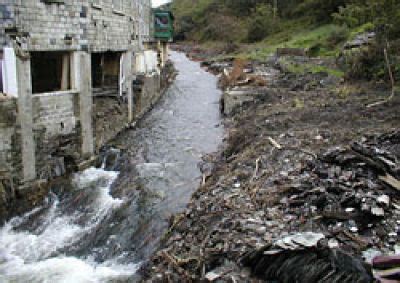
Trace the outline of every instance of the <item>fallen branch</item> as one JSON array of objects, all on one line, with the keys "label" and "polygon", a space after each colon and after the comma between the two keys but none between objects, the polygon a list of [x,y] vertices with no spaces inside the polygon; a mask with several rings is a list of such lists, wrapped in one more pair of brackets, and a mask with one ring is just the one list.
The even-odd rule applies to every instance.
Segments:
[{"label": "fallen branch", "polygon": [[379,176],[379,179],[392,187],[397,190],[400,191],[400,181],[391,175],[387,173],[385,176]]},{"label": "fallen branch", "polygon": [[271,137],[268,137],[268,139],[272,146],[273,145],[275,147],[280,150],[282,149],[282,146],[276,141]]},{"label": "fallen branch", "polygon": [[259,169],[259,164],[261,159],[259,158],[257,158],[256,161],[255,169],[253,174],[252,178],[251,182],[252,181],[257,177]]},{"label": "fallen branch", "polygon": [[279,150],[289,150],[298,151],[308,155],[314,158],[315,159],[317,159],[317,155],[314,153],[310,151],[302,149],[302,148],[297,147],[283,146],[281,145],[276,141],[272,138],[270,137],[268,137],[268,139],[273,146]]},{"label": "fallen branch", "polygon": [[187,280],[186,282],[192,282],[190,275],[181,267],[179,265],[173,256],[172,256],[165,251],[162,251],[161,253],[165,260],[173,266],[180,275],[184,276]]},{"label": "fallen branch", "polygon": [[[367,108],[369,108],[384,104],[388,102],[394,98],[395,92],[395,83],[393,74],[392,70],[388,56],[388,52],[386,47],[384,50],[384,54],[385,60],[389,75],[391,83],[391,93],[389,97],[384,100],[373,103],[369,105],[367,105]],[[387,46],[388,48],[388,44],[387,42]]]}]

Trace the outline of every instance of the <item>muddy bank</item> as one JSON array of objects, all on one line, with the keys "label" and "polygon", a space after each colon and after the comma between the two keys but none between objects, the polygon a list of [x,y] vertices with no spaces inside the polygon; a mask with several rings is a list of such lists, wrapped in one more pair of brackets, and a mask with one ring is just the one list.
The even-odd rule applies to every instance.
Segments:
[{"label": "muddy bank", "polygon": [[[248,63],[248,73],[261,76],[266,86],[258,86],[254,84],[228,86],[230,92],[241,92],[235,98],[245,95],[247,99],[236,103],[225,119],[228,134],[224,149],[212,157],[214,162],[203,169],[205,181],[193,196],[185,212],[174,217],[162,248],[145,270],[148,282],[196,282],[202,280],[224,282],[255,282],[266,280],[282,282],[315,282],[322,279],[326,282],[367,282],[373,280],[370,262],[375,255],[398,253],[399,228],[398,193],[400,142],[398,129],[400,100],[398,96],[389,103],[369,108],[368,104],[381,100],[387,95],[387,89],[365,83],[347,84],[325,72],[296,74],[285,69],[281,61]],[[231,66],[231,62],[209,62],[205,64],[216,74]]]}]

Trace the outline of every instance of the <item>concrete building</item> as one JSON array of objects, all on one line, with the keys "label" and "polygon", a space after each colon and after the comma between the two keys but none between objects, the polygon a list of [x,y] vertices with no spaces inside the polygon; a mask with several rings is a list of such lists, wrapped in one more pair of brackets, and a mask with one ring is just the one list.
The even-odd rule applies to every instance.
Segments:
[{"label": "concrete building", "polygon": [[[21,193],[24,187],[28,190],[37,187],[37,183],[47,182],[74,170],[94,155],[97,149],[127,124],[147,111],[159,96],[161,91],[163,72],[157,61],[157,51],[150,48],[152,40],[151,32],[153,21],[151,6],[151,0],[0,0],[0,168],[0,221],[2,217],[1,204],[8,203],[19,193],[23,199],[27,193]],[[102,121],[96,121],[96,101],[104,97],[113,97],[113,101],[123,108],[124,120],[109,127],[112,131],[99,136],[96,128]],[[135,89],[135,83],[139,80],[140,87]],[[102,120],[110,122],[110,118]],[[102,103],[110,107],[109,103]]]}]

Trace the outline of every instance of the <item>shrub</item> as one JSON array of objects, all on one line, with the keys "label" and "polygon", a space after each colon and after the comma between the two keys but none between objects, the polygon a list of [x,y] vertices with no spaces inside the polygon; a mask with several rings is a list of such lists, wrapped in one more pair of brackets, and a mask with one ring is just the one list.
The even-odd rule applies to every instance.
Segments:
[{"label": "shrub", "polygon": [[274,15],[272,6],[268,4],[259,4],[256,8],[253,14],[252,14],[250,22],[249,21],[248,35],[247,37],[249,42],[254,42],[262,40],[273,32],[277,30],[278,23],[278,19],[274,18]]},{"label": "shrub", "polygon": [[340,43],[341,43],[347,40],[349,36],[350,32],[348,28],[345,26],[337,26],[328,37],[327,40],[328,45],[329,43],[329,47],[334,47]]},{"label": "shrub", "polygon": [[229,15],[217,14],[211,14],[206,26],[203,29],[201,40],[216,40],[225,42],[238,41],[242,40],[246,36],[246,32],[244,26],[240,25],[238,20],[234,17]]},{"label": "shrub", "polygon": [[[383,51],[383,47],[377,44],[374,44],[368,48],[364,48],[356,51],[348,52],[344,55],[346,64],[346,78],[350,79],[383,80],[389,82],[389,77]],[[392,45],[388,53],[392,71],[395,79],[398,83],[400,80],[400,60],[399,56],[396,56],[396,51],[399,46]]]}]

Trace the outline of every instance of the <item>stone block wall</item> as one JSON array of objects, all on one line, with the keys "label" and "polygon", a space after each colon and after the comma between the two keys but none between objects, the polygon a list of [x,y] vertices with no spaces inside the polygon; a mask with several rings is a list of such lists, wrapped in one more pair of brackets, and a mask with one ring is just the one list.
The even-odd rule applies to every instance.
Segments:
[{"label": "stone block wall", "polygon": [[80,140],[79,105],[78,94],[69,92],[54,93],[33,96],[33,129],[35,137],[35,143],[36,165],[38,178],[49,180],[66,174],[69,169],[73,170],[80,158]]},{"label": "stone block wall", "polygon": [[161,96],[160,85],[160,75],[156,73],[155,74],[141,76],[140,81],[141,86],[140,90],[134,91],[135,109],[135,115],[136,119],[140,119],[146,112],[148,112]]},{"label": "stone block wall", "polygon": [[17,116],[16,99],[0,99],[0,172],[6,172],[11,174],[13,170],[13,158],[15,149],[13,149],[16,132],[17,120]]},{"label": "stone block wall", "polygon": [[15,13],[14,4],[15,0],[0,0],[0,47],[6,46],[8,42],[7,43],[7,38],[5,34],[5,30],[8,29],[15,27]]},{"label": "stone block wall", "polygon": [[[49,180],[65,174],[69,170],[68,166],[75,166],[71,162],[78,162],[80,155],[80,132],[78,97],[77,93],[66,93],[64,94],[37,96],[33,97],[33,107],[32,111],[37,175],[38,179],[44,179]],[[15,98],[7,98],[5,99],[0,99],[0,177],[12,178],[15,185],[21,183],[22,179],[21,134],[18,122],[18,110]]]},{"label": "stone block wall", "polygon": [[33,118],[34,130],[38,130],[43,129],[45,132],[45,137],[48,138],[59,135],[67,135],[76,132],[76,129],[79,115],[78,94],[73,92],[56,92],[56,93],[37,95],[33,95]]},{"label": "stone block wall", "polygon": [[0,0],[0,46],[6,45],[5,28],[9,26],[15,26],[17,35],[23,40],[22,48],[31,51],[80,50],[97,52],[104,51],[119,51],[139,48],[138,39],[140,35],[148,38],[150,30],[146,25],[150,23],[151,11],[150,0],[60,0],[56,1],[42,0]]}]

